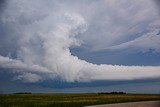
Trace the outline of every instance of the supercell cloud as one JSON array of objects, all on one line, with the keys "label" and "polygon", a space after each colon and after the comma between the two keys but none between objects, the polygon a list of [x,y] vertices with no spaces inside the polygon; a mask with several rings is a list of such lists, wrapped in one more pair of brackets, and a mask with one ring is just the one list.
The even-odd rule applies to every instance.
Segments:
[{"label": "supercell cloud", "polygon": [[153,49],[160,54],[160,22],[158,12],[156,7],[152,0],[135,0],[131,1],[125,0],[106,0],[96,1],[92,0],[84,1],[86,0],[79,1],[71,0],[67,1],[63,0],[58,1],[48,0],[7,0],[0,14],[0,69],[8,69],[8,72],[14,73],[15,75],[14,79],[26,82],[37,82],[49,79],[60,79],[67,82],[101,80],[129,80],[147,78],[155,78],[160,77],[160,66],[134,66],[112,65],[100,64],[102,65],[93,64],[80,59],[78,57],[71,55],[70,48],[80,46],[86,42],[92,46],[91,50],[132,48],[144,51],[148,49]]}]

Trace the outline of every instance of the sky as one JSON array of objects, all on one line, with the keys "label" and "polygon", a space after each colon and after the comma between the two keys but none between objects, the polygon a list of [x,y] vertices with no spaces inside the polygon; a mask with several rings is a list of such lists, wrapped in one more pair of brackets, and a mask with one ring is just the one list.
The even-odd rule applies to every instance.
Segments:
[{"label": "sky", "polygon": [[9,93],[25,91],[47,93],[87,92],[110,91],[120,90],[132,93],[160,93],[160,43],[160,11],[159,0],[102,0],[23,0],[1,0],[0,3],[0,93]]}]

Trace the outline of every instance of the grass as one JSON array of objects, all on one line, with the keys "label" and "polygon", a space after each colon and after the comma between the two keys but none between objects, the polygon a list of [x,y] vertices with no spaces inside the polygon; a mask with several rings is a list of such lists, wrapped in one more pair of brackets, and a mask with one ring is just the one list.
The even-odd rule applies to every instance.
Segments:
[{"label": "grass", "polygon": [[0,107],[81,107],[89,105],[105,104],[116,103],[128,102],[141,101],[147,101],[156,100],[160,100],[160,95],[156,95],[152,94],[153,95],[145,94],[107,94],[7,94],[3,95],[0,95]]}]

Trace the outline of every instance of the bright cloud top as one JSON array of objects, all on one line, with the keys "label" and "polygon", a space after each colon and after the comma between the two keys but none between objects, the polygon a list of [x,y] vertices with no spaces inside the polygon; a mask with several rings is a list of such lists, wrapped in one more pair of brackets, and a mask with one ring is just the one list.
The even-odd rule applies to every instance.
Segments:
[{"label": "bright cloud top", "polygon": [[[113,33],[112,25],[107,31],[98,30],[94,32],[101,32],[101,34],[108,34],[111,41],[107,41],[107,45],[102,42],[99,46],[94,46],[97,44],[92,44],[95,49],[95,50],[99,49],[112,45],[119,38],[126,38],[128,34],[134,34],[135,31],[141,31],[143,26],[136,26],[139,28],[133,28],[130,32],[126,32],[128,25],[121,23],[125,27],[111,23],[113,20],[109,18],[120,15],[122,15],[118,17],[125,17],[128,21],[132,20],[134,24],[140,23],[141,22],[150,24],[147,26],[155,29],[149,29],[147,33],[138,38],[133,41],[124,43],[115,47],[117,48],[121,48],[133,46],[133,43],[137,45],[133,47],[142,47],[142,46],[146,48],[151,47],[159,51],[158,45],[156,45],[160,43],[160,35],[158,34],[158,30],[160,26],[159,20],[153,17],[157,17],[159,15],[153,14],[154,16],[149,17],[151,10],[157,10],[153,7],[148,10],[144,11],[143,5],[146,9],[146,7],[152,5],[150,0],[140,0],[141,4],[138,5],[140,11],[145,13],[138,15],[135,13],[130,17],[126,17],[129,10],[124,10],[123,5],[124,3],[128,4],[129,2],[125,0],[121,0],[120,4],[116,4],[116,0],[110,1],[107,0],[102,3],[111,10],[108,12],[114,11],[113,5],[121,10],[116,15],[112,14],[105,16],[104,20],[109,20],[110,22],[103,24],[99,20],[97,15],[98,11],[107,10],[104,7],[96,9],[96,2],[91,2],[88,8],[84,5],[89,2],[82,1],[81,8],[85,7],[84,9],[80,9],[79,2],[69,1],[70,5],[64,1],[60,1],[63,3],[47,0],[48,1],[40,0],[29,1],[25,0],[16,0],[12,1],[8,0],[5,5],[0,16],[0,28],[3,30],[0,30],[1,35],[0,46],[1,51],[0,54],[0,68],[9,69],[8,71],[14,72],[16,75],[14,79],[18,79],[22,80],[26,82],[36,82],[41,81],[47,79],[59,79],[70,82],[79,81],[104,80],[128,80],[146,78],[153,78],[160,77],[160,66],[132,66],[110,65],[106,65],[104,64],[100,65],[92,64],[80,59],[77,57],[72,55],[69,48],[75,46],[79,46],[85,41],[81,41],[87,37],[78,37],[84,34],[88,36],[86,40],[93,36],[93,31],[91,30],[92,26],[96,27],[102,24],[104,28],[106,24],[113,24],[113,28],[118,27]],[[154,44],[150,45],[147,41],[148,45],[141,43],[142,40],[150,41],[149,37],[153,36]],[[138,2],[134,0],[133,9],[136,9]],[[97,11],[94,13],[90,13],[89,9],[90,10]],[[70,7],[71,4],[74,4],[75,6]],[[144,2],[148,3],[144,6]],[[158,24],[154,22],[157,20]],[[98,2],[100,5],[102,2]],[[96,35],[98,39],[99,35]],[[120,43],[123,41],[117,41]],[[153,23],[148,23],[154,21]]]}]

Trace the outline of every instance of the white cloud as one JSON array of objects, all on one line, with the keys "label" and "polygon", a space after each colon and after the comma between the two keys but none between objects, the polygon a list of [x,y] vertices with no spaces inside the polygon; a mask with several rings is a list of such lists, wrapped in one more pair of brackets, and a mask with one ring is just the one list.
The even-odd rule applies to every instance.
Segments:
[{"label": "white cloud", "polygon": [[44,67],[37,65],[28,65],[23,62],[19,60],[13,59],[11,59],[7,57],[0,56],[0,67],[3,68],[7,68],[19,70],[26,70],[30,72],[33,72],[31,71],[41,73],[41,72],[44,73],[42,72],[50,73],[50,71]]},{"label": "white cloud", "polygon": [[17,76],[16,78],[15,76],[15,80],[22,80],[24,82],[32,82],[32,83],[41,81],[43,78],[39,75],[31,73],[22,73],[22,74]]},{"label": "white cloud", "polygon": [[[113,23],[108,22],[104,24],[100,21],[102,16],[98,16],[98,11],[102,12],[106,10],[105,5],[112,5],[115,3],[107,4],[101,6],[96,5],[93,1],[88,10],[95,9],[96,13],[89,13],[89,11],[85,14],[85,9],[81,8],[86,6],[85,3],[81,6],[77,7],[71,6],[72,2],[66,3],[65,1],[61,4],[57,1],[53,3],[51,2],[41,0],[30,1],[24,0],[17,0],[15,1],[9,1],[9,2],[5,10],[1,13],[0,22],[4,27],[4,29],[10,34],[6,34],[7,37],[2,36],[2,41],[4,37],[6,41],[10,38],[16,38],[16,41],[12,41],[7,46],[11,48],[15,42],[16,48],[11,53],[10,58],[0,55],[0,68],[7,68],[12,69],[20,75],[15,78],[22,80],[26,82],[35,82],[46,79],[50,79],[61,78],[62,80],[71,82],[78,81],[103,80],[125,80],[145,78],[153,78],[160,77],[160,67],[148,66],[130,66],[108,65],[98,65],[86,62],[86,61],[78,59],[78,57],[71,55],[69,48],[72,46],[80,45],[80,40],[76,37],[83,34],[92,40],[91,38],[93,33],[89,31],[89,29],[96,28],[95,34],[98,35],[99,30],[103,34],[112,34],[108,37],[110,37],[112,44],[119,38],[124,38],[131,33],[125,33],[127,27],[129,27],[130,23],[128,23],[132,17],[127,17],[128,21],[126,22],[125,27],[120,27],[123,25],[121,22],[124,17],[125,19],[125,14],[131,14],[124,10],[119,13],[113,13],[111,8],[108,12],[112,13],[111,16],[113,15],[113,17],[104,17]],[[94,41],[96,45],[102,41],[102,45],[104,45],[103,39],[106,40],[104,36],[97,37],[98,42]],[[118,23],[117,21],[118,25],[114,23],[112,19],[114,16],[121,19]],[[3,51],[7,51],[4,45],[7,45],[1,43]],[[138,20],[140,18],[133,18],[137,21],[145,20],[144,19]],[[121,7],[121,4],[114,4],[117,8],[117,5]],[[106,2],[102,2],[97,2],[102,5]],[[12,58],[13,54],[16,54],[14,59]],[[101,7],[98,10],[94,7]],[[108,23],[111,26],[104,26]],[[100,29],[102,27],[106,28],[109,30],[104,29]],[[138,27],[138,31],[143,30]],[[80,5],[76,1],[75,4]],[[93,23],[94,21],[98,21],[97,23]],[[121,16],[118,16],[123,13],[125,13]],[[145,17],[147,21],[150,20]],[[51,6],[48,4],[54,4]],[[121,35],[115,35],[119,33]],[[112,37],[114,33],[115,37]],[[135,7],[132,9],[136,9]],[[122,35],[126,35],[123,37]]]}]

